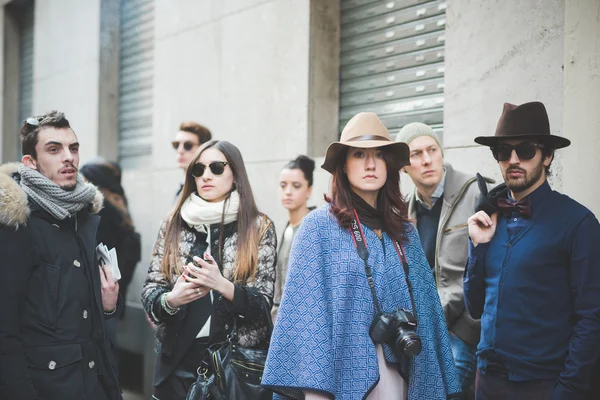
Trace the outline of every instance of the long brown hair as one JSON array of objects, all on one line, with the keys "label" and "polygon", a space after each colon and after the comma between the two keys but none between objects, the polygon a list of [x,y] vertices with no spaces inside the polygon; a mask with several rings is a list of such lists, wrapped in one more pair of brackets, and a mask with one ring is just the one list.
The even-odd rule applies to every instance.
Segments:
[{"label": "long brown hair", "polygon": [[[385,184],[379,191],[377,201],[377,207],[384,215],[382,223],[383,231],[395,240],[402,242],[406,240],[406,228],[409,221],[407,207],[400,189],[399,180],[399,170],[392,154],[385,147],[381,147],[386,165],[387,175]],[[338,156],[335,171],[333,175],[331,190],[331,197],[324,195],[325,201],[330,202],[331,211],[338,221],[341,227],[346,229],[350,228],[351,223],[354,218],[354,207],[352,201],[349,179],[344,171],[348,151],[346,147]]]},{"label": "long brown hair", "polygon": [[[180,234],[186,224],[181,217],[181,210],[184,203],[192,193],[197,192],[197,186],[190,168],[197,162],[204,150],[214,148],[220,151],[225,157],[233,173],[233,185],[232,190],[237,189],[240,199],[237,220],[237,231],[238,235],[237,244],[236,263],[233,274],[234,282],[245,282],[255,278],[258,260],[258,247],[261,236],[268,227],[264,222],[267,218],[263,218],[259,228],[257,221],[260,215],[255,202],[242,156],[238,148],[229,142],[225,141],[212,140],[200,146],[186,170],[184,185],[168,224],[165,237],[164,253],[161,266],[161,271],[165,276],[170,277],[174,274],[181,274],[179,255]],[[219,259],[222,263],[223,229],[220,229],[219,246]],[[229,195],[224,205],[225,208],[229,199]],[[223,227],[223,219],[220,226]]]}]

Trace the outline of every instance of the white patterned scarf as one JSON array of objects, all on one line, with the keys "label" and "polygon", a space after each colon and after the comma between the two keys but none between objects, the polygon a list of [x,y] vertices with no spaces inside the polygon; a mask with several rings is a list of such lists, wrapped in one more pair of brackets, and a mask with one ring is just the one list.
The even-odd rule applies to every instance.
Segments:
[{"label": "white patterned scarf", "polygon": [[38,171],[21,164],[18,168],[18,172],[20,176],[20,186],[31,199],[43,209],[59,220],[64,220],[92,203],[96,195],[97,189],[91,184],[85,183],[81,175],[78,174],[75,189],[71,191],[65,190]]}]

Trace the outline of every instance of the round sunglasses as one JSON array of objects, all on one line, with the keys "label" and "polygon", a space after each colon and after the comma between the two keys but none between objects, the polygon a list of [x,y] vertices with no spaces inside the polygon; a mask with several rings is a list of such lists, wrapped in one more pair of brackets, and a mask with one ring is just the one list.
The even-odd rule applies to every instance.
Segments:
[{"label": "round sunglasses", "polygon": [[[185,141],[184,143],[183,141],[183,147],[185,151],[191,151],[195,145],[195,143],[189,141]],[[178,150],[181,143],[180,141],[172,141],[172,143],[171,143],[174,149],[174,150]]]},{"label": "round sunglasses", "polygon": [[507,161],[511,158],[512,152],[514,150],[520,160],[529,160],[535,157],[537,148],[543,149],[545,146],[535,143],[529,143],[525,142],[514,146],[507,144],[498,144],[491,147],[492,152],[495,159],[502,162]]},{"label": "round sunglasses", "polygon": [[[214,161],[216,162],[211,162],[208,166],[211,172],[215,175],[219,175],[223,174],[226,165],[228,165],[228,162]],[[207,166],[201,163],[195,163],[192,167],[191,173],[194,177],[199,178],[203,176]]]}]

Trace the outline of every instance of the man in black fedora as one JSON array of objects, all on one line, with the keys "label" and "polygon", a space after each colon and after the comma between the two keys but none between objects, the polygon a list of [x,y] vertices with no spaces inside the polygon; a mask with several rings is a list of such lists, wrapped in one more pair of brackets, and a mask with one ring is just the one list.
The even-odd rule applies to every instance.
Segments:
[{"label": "man in black fedora", "polygon": [[546,110],[541,102],[533,102],[517,106],[506,103],[494,137],[476,137],[477,143],[489,146],[500,167],[505,183],[484,194],[477,213],[469,218],[470,254],[464,281],[465,304],[472,317],[481,320],[481,338],[478,348],[478,366],[476,386],[476,398],[488,400],[584,399],[589,389],[593,369],[600,352],[600,225],[591,211],[567,196],[552,190],[546,180],[555,150],[570,145],[569,139],[551,135]]}]

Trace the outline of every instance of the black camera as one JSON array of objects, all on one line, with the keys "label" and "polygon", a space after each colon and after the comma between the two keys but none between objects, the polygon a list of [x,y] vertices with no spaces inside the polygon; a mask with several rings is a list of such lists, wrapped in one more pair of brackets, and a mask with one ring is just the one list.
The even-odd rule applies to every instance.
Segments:
[{"label": "black camera", "polygon": [[416,318],[407,310],[403,309],[399,309],[389,313],[378,313],[375,317],[369,330],[370,337],[375,343],[386,344],[390,345],[398,354],[410,357],[414,357],[420,353],[422,348],[422,343],[415,331],[417,324]]}]

